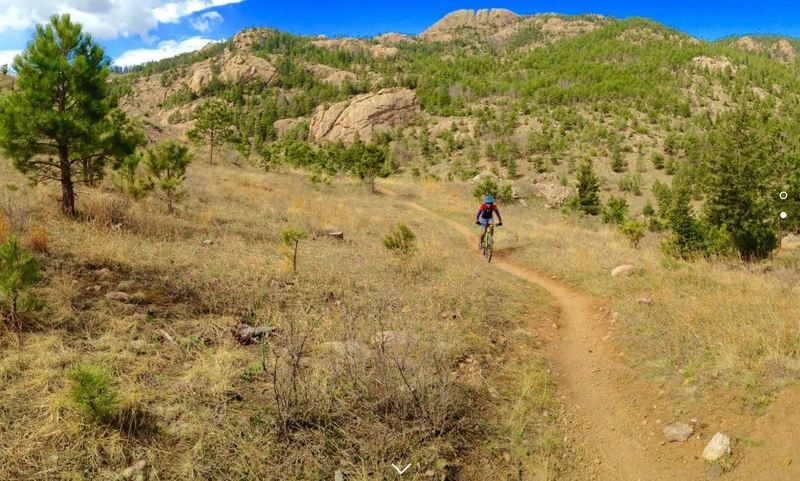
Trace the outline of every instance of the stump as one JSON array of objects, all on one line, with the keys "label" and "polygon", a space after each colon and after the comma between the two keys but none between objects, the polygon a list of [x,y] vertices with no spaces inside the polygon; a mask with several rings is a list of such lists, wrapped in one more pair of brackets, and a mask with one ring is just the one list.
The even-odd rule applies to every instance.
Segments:
[{"label": "stump", "polygon": [[344,233],[340,231],[328,231],[328,236],[335,239],[342,240],[344,239]]}]

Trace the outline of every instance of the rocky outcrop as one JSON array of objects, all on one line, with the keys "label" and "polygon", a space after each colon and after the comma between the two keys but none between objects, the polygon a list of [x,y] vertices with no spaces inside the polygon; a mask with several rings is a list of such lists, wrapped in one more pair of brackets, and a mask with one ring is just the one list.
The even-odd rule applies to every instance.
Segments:
[{"label": "rocky outcrop", "polygon": [[544,200],[547,205],[551,207],[560,207],[564,205],[569,197],[573,194],[573,189],[569,187],[561,185],[557,183],[536,183],[534,186],[534,192],[536,196]]},{"label": "rocky outcrop", "polygon": [[385,58],[395,56],[398,52],[398,48],[379,44],[372,44],[362,39],[348,38],[340,38],[338,39],[323,39],[312,41],[312,45],[320,48],[324,48],[332,50],[342,50],[352,54],[356,54],[363,51],[377,58]]},{"label": "rocky outcrop", "polygon": [[320,64],[312,64],[307,67],[308,72],[315,76],[318,79],[326,83],[336,86],[340,86],[346,82],[354,82],[357,80],[357,76],[352,72],[340,70],[332,67]]},{"label": "rocky outcrop", "polygon": [[420,37],[428,41],[450,41],[465,30],[470,30],[480,33],[491,33],[508,26],[518,21],[521,17],[510,10],[502,9],[485,9],[481,10],[457,10],[447,15],[421,34]]},{"label": "rocky outcrop", "polygon": [[692,63],[700,70],[706,69],[712,72],[722,72],[729,70],[733,73],[737,72],[737,67],[726,57],[716,57],[701,56],[693,58]]},{"label": "rocky outcrop", "polygon": [[743,36],[735,42],[735,46],[743,50],[755,53],[760,53],[763,51],[763,47],[751,37],[747,36]]},{"label": "rocky outcrop", "polygon": [[270,34],[270,30],[259,28],[251,28],[239,32],[230,40],[235,50],[243,50],[247,51],[259,47]]},{"label": "rocky outcrop", "polygon": [[386,33],[381,35],[375,36],[374,39],[379,43],[388,46],[396,46],[405,43],[416,43],[417,41],[415,38],[408,35],[397,33]]},{"label": "rocky outcrop", "polygon": [[303,124],[303,123],[308,122],[308,118],[291,118],[287,119],[281,119],[274,122],[273,126],[275,130],[278,137],[283,137],[289,132]]},{"label": "rocky outcrop", "polygon": [[347,101],[340,102],[329,106],[320,106],[315,109],[310,122],[309,135],[309,140],[318,142],[335,141],[340,140],[347,143],[353,142],[357,135],[361,139],[367,141],[376,133],[388,131],[397,126],[408,125],[421,111],[420,102],[417,96],[413,91],[403,88],[390,88],[374,93],[359,95]]},{"label": "rocky outcrop", "polygon": [[214,61],[219,69],[219,79],[227,83],[245,83],[255,78],[259,78],[269,84],[276,77],[276,69],[266,60],[247,53],[232,53],[226,50],[220,58],[206,60],[196,65],[191,73],[187,83],[193,91],[198,92],[214,78]]},{"label": "rocky outcrop", "polygon": [[788,64],[795,63],[797,57],[797,53],[793,46],[785,39],[780,39],[771,46],[769,50],[769,56],[773,59]]}]

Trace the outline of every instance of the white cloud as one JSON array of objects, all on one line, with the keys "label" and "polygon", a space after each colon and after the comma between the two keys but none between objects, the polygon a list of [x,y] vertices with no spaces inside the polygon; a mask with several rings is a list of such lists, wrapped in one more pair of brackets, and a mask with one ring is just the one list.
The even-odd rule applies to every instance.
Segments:
[{"label": "white cloud", "polygon": [[216,23],[222,23],[224,19],[218,12],[214,11],[210,11],[204,13],[199,16],[192,19],[191,24],[193,28],[202,33],[204,33],[211,29],[212,25]]},{"label": "white cloud", "polygon": [[182,53],[193,51],[200,49],[209,43],[218,41],[205,38],[199,36],[195,36],[181,41],[169,40],[159,42],[156,48],[148,49],[133,49],[125,52],[114,60],[114,66],[125,67],[142,64],[151,61],[172,57]]},{"label": "white cloud", "polygon": [[0,50],[0,65],[4,65],[6,64],[10,66],[12,63],[15,56],[22,52],[19,50]]},{"label": "white cloud", "polygon": [[162,23],[176,23],[183,17],[208,9],[225,5],[239,3],[244,0],[185,0],[176,2],[169,2],[154,9],[153,12],[156,19]]},{"label": "white cloud", "polygon": [[70,13],[76,21],[81,22],[87,31],[100,38],[107,39],[123,36],[138,35],[144,37],[161,23],[177,23],[183,18],[202,11],[225,5],[240,3],[245,0],[60,0],[0,0],[0,32],[8,30],[22,30],[30,28],[39,23],[46,22],[53,13]]}]

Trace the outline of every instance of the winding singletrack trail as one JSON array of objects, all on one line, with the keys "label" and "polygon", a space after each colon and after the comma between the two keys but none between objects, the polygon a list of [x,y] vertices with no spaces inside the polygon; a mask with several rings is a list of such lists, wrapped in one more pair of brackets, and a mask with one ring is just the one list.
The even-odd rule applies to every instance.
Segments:
[{"label": "winding singletrack trail", "polygon": [[[608,316],[600,315],[600,303],[554,279],[533,270],[502,259],[502,254],[492,261],[492,266],[547,291],[555,300],[560,310],[560,324],[557,338],[552,344],[549,355],[562,400],[569,449],[574,452],[574,480],[626,481],[707,480],[707,468],[698,457],[703,448],[699,441],[661,446],[661,419],[654,419],[667,408],[656,406],[653,394],[639,391],[645,387],[636,382],[631,385],[624,379],[628,371],[616,357],[610,341]],[[380,191],[427,215],[441,219],[467,239],[469,246],[477,240],[477,232],[402,197],[397,193],[382,187]],[[642,416],[649,418],[645,423]]]}]

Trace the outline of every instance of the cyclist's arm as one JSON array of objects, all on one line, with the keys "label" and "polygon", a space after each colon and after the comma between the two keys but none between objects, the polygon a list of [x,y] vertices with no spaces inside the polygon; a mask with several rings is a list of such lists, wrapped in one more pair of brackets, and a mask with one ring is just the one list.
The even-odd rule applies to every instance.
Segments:
[{"label": "cyclist's arm", "polygon": [[499,208],[497,208],[496,207],[495,212],[498,218],[499,223],[503,224],[502,223],[502,218],[500,214]]},{"label": "cyclist's arm", "polygon": [[476,222],[480,222],[480,217],[482,210],[483,209],[479,208],[476,215]]}]

